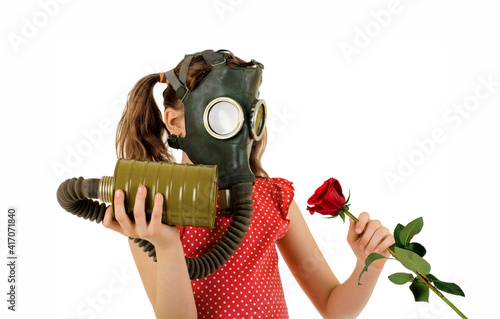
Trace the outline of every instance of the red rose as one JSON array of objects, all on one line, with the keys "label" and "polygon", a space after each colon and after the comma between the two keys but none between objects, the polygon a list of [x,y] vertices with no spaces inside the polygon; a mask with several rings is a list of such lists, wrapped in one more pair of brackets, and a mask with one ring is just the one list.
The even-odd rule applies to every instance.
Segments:
[{"label": "red rose", "polygon": [[311,196],[307,202],[308,205],[315,205],[307,208],[312,216],[315,212],[320,214],[325,215],[337,216],[342,210],[346,202],[345,198],[343,194],[341,186],[338,180],[331,178],[324,182],[322,186],[317,189],[313,196]]}]

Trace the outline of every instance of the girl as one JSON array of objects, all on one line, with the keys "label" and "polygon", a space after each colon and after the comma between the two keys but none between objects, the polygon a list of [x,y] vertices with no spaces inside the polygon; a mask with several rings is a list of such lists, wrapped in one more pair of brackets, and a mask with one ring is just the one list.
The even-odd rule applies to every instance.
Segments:
[{"label": "girl", "polygon": [[[120,189],[115,192],[115,221],[110,207],[106,212],[103,225],[124,235],[148,240],[155,246],[157,263],[130,240],[129,245],[148,296],[158,318],[289,318],[278,269],[277,247],[295,278],[323,318],[355,318],[362,310],[370,297],[386,259],[378,260],[371,265],[368,272],[363,277],[363,285],[357,285],[358,276],[363,268],[366,256],[375,251],[389,257],[386,248],[393,244],[394,240],[388,229],[376,220],[371,220],[368,213],[362,212],[358,224],[351,220],[347,240],[357,258],[357,262],[352,274],[344,283],[340,283],[325,260],[308,228],[298,207],[293,199],[294,189],[290,181],[280,178],[270,178],[261,165],[261,159],[266,143],[266,130],[259,141],[254,141],[250,152],[249,165],[255,177],[252,196],[254,212],[251,224],[243,242],[233,256],[219,270],[205,278],[190,280],[184,256],[197,257],[204,254],[215,244],[229,224],[230,219],[220,214],[216,216],[214,229],[169,226],[161,223],[163,199],[161,194],[157,193],[150,221],[146,221],[145,206],[146,189],[141,185],[136,195],[133,221],[126,215],[124,207],[124,194]],[[164,78],[164,74],[152,74],[142,78],[129,94],[127,104],[117,131],[117,152],[119,157],[130,159],[171,162],[175,161],[162,137],[166,134],[181,137],[186,137],[184,104],[170,83],[163,93],[165,107],[163,114],[159,110],[153,96],[153,86]],[[184,80],[188,92],[192,92],[207,76],[215,64],[209,65],[206,58],[195,56],[190,63]],[[229,68],[251,68],[256,61],[246,62],[230,54],[223,60]],[[174,70],[176,77],[181,76],[183,59]],[[182,152],[182,163],[192,163],[187,154]]]}]

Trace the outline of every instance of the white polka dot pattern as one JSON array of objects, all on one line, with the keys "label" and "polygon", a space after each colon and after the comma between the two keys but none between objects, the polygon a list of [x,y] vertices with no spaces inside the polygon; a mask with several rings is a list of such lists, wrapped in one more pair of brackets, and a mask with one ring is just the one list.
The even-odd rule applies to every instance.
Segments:
[{"label": "white polka dot pattern", "polygon": [[[280,178],[257,178],[253,188],[254,192],[252,197],[254,210],[249,230],[235,254],[217,271],[213,274],[204,278],[191,281],[199,318],[288,318],[288,312],[285,300],[278,267],[278,256],[275,243],[287,233],[290,220],[287,219],[288,209],[293,199],[294,189],[290,181]],[[195,257],[203,255],[213,247],[221,237],[232,219],[217,213],[214,229],[178,226],[181,232],[181,238],[186,256]]]}]

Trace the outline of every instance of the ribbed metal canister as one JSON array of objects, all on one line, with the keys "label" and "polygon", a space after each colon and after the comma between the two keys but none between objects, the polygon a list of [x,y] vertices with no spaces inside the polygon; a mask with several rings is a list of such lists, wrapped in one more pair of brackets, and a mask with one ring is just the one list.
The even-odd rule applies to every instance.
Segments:
[{"label": "ribbed metal canister", "polygon": [[114,175],[114,190],[121,189],[125,194],[125,205],[128,216],[133,220],[133,211],[138,185],[144,185],[147,189],[147,194],[145,206],[147,220],[149,220],[154,206],[154,197],[156,193],[162,193],[164,199],[162,217],[162,222],[169,225],[189,226],[213,228],[215,220],[218,185],[218,177],[217,166],[184,164],[158,162],[140,161],[120,159],[116,163]]}]

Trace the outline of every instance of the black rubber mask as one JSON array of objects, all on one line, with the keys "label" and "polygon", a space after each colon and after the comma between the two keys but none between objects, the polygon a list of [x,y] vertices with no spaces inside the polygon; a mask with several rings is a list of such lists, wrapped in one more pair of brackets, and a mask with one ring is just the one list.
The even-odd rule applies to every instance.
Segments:
[{"label": "black rubber mask", "polygon": [[[228,51],[216,51],[208,50],[196,54],[186,55],[177,78],[172,70],[165,74],[170,83],[185,106],[184,112],[186,135],[182,137],[170,135],[168,142],[170,146],[183,150],[194,164],[217,165],[219,174],[219,189],[226,189],[234,184],[244,182],[255,182],[255,177],[250,168],[249,159],[252,146],[254,141],[258,141],[263,135],[266,117],[266,105],[264,101],[258,99],[259,87],[261,82],[263,65],[253,60],[253,67],[235,68],[226,66],[226,58],[233,55]],[[193,91],[188,91],[185,84],[186,75],[192,58],[202,54],[205,60],[211,67],[211,71]]]}]

